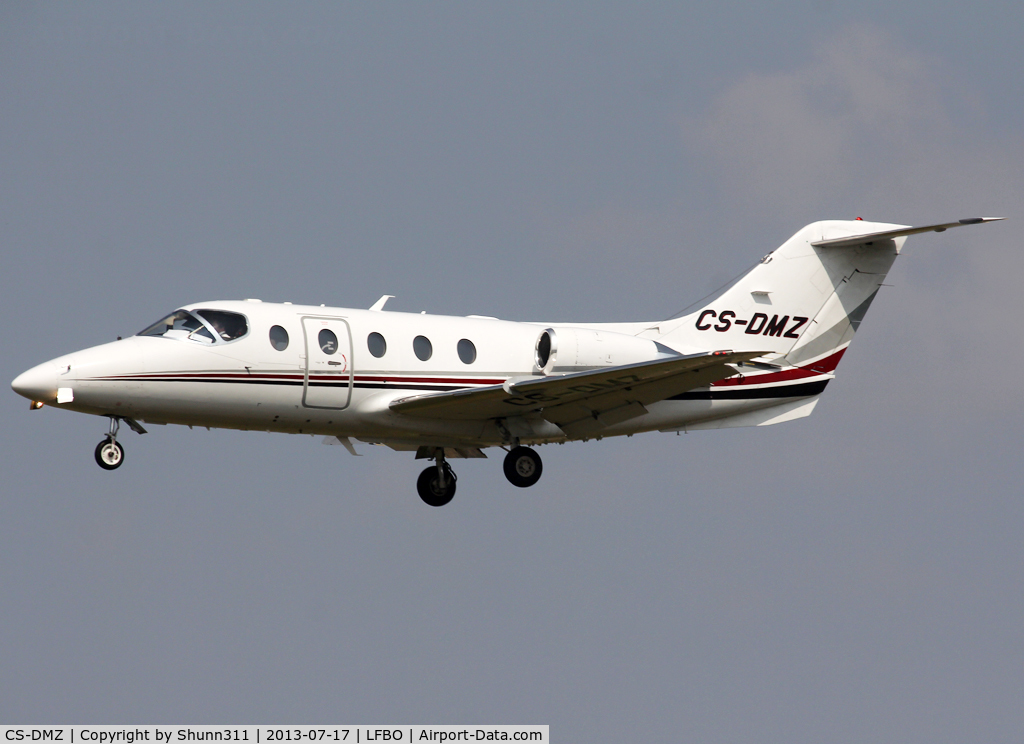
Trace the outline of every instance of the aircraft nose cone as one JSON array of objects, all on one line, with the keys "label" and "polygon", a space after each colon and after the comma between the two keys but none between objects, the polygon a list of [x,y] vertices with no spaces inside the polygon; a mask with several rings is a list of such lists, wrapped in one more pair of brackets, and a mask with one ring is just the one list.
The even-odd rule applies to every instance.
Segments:
[{"label": "aircraft nose cone", "polygon": [[56,398],[58,385],[57,380],[57,366],[51,362],[45,362],[24,372],[13,380],[11,384],[13,390],[20,395],[34,401],[51,402]]}]

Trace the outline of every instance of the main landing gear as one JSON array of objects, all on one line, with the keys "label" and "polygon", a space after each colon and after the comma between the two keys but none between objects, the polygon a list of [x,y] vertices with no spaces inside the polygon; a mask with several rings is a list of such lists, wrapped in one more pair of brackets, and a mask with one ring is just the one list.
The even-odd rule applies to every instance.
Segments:
[{"label": "main landing gear", "polygon": [[[113,470],[119,468],[124,459],[124,448],[116,441],[122,417],[109,415],[110,423],[107,437],[96,446],[94,454],[97,464],[105,470]],[[146,430],[137,422],[129,418],[123,419],[132,430],[140,434],[145,434]]]},{"label": "main landing gear", "polygon": [[427,505],[435,507],[443,506],[451,501],[455,494],[457,477],[451,467],[444,458],[444,450],[439,448],[434,457],[436,464],[425,469],[420,475],[417,481],[417,489],[420,497]]},{"label": "main landing gear", "polygon": [[503,468],[506,478],[515,486],[522,488],[529,487],[537,483],[541,476],[543,468],[540,456],[532,449],[520,446],[516,446],[509,451],[504,460]]},{"label": "main landing gear", "polygon": [[[443,448],[437,448],[432,456],[436,464],[424,469],[417,480],[417,490],[422,500],[430,506],[439,507],[449,503],[455,494],[457,477],[445,458]],[[515,486],[525,488],[536,484],[540,478],[543,470],[541,458],[533,449],[517,445],[510,450],[504,459],[503,468],[506,478]]]}]

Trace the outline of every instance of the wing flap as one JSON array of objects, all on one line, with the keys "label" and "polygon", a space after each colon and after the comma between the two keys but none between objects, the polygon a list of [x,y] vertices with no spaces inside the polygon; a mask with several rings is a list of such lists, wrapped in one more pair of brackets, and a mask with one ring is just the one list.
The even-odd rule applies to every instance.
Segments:
[{"label": "wing flap", "polygon": [[598,435],[602,429],[647,413],[646,406],[684,392],[705,386],[736,374],[736,369],[725,364],[715,363],[667,377],[593,396],[571,403],[545,408],[539,413],[547,420],[558,425],[568,436]]},{"label": "wing flap", "polygon": [[[390,410],[404,415],[454,420],[477,420],[508,417],[541,412],[544,418],[560,426],[589,420],[599,428],[644,414],[646,405],[736,374],[736,370],[728,365],[750,360],[768,353],[763,351],[742,352],[718,351],[676,357],[572,374],[531,379],[494,386],[410,397],[391,401]],[[601,423],[602,415],[608,424]]]}]

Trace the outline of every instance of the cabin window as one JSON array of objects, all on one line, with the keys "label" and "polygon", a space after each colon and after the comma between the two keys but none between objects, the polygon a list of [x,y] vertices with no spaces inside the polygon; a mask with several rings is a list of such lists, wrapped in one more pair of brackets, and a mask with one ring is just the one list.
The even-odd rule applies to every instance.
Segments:
[{"label": "cabin window", "polygon": [[289,333],[281,326],[275,325],[271,327],[269,334],[270,342],[273,348],[278,351],[283,351],[288,348],[289,340]]},{"label": "cabin window", "polygon": [[476,359],[477,354],[475,346],[472,341],[465,339],[461,339],[457,345],[457,349],[460,360],[467,365],[473,363]]},{"label": "cabin window", "polygon": [[379,358],[383,357],[386,352],[387,346],[386,341],[382,334],[377,332],[373,332],[368,335],[367,342],[368,350],[374,357]]},{"label": "cabin window", "polygon": [[202,322],[186,310],[178,310],[148,327],[136,335],[143,336],[160,337],[194,341],[199,343],[210,344],[215,343],[215,338]]},{"label": "cabin window", "polygon": [[318,342],[322,352],[326,355],[334,355],[338,350],[338,339],[334,332],[329,329],[323,328],[318,335]]},{"label": "cabin window", "polygon": [[236,313],[216,310],[202,309],[195,312],[210,324],[222,340],[231,341],[246,335],[248,329],[246,320],[243,315]]},{"label": "cabin window", "polygon": [[424,336],[416,336],[413,342],[413,348],[417,358],[422,361],[426,361],[430,359],[432,355],[432,345],[429,339]]}]

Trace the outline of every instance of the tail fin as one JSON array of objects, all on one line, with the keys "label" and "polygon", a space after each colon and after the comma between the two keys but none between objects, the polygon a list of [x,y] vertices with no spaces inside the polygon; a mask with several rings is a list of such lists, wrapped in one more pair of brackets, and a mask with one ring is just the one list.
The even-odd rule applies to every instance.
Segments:
[{"label": "tail fin", "polygon": [[722,294],[687,316],[660,324],[650,337],[685,352],[725,347],[736,351],[766,350],[766,361],[802,367],[821,373],[831,373],[845,351],[908,235],[991,221],[999,218],[979,218],[919,227],[860,221],[819,221],[803,228]]}]

